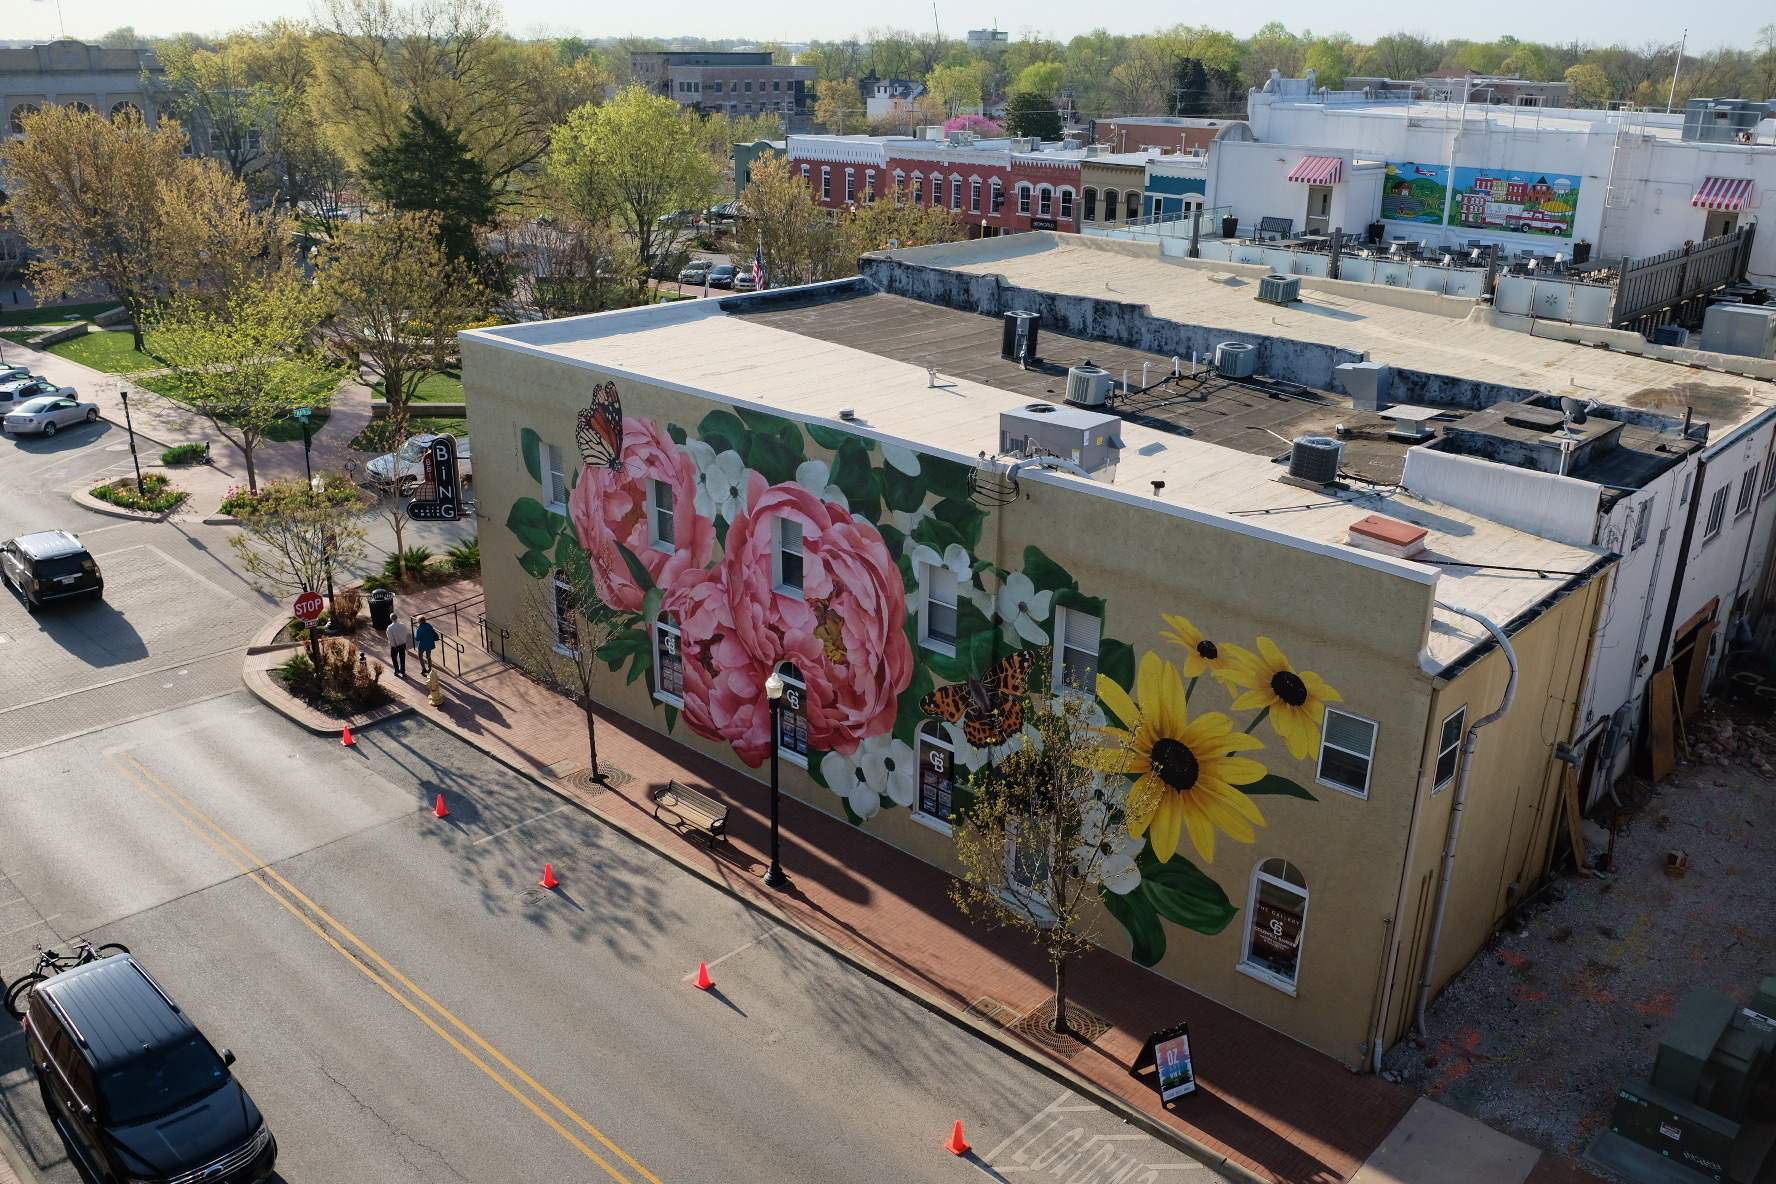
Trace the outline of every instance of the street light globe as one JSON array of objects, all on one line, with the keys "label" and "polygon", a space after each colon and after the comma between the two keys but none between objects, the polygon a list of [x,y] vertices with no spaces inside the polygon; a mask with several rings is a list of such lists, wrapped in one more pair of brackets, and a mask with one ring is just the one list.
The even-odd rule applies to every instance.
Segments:
[{"label": "street light globe", "polygon": [[785,685],[784,680],[774,671],[765,682],[765,689],[768,699],[775,701],[782,696]]}]

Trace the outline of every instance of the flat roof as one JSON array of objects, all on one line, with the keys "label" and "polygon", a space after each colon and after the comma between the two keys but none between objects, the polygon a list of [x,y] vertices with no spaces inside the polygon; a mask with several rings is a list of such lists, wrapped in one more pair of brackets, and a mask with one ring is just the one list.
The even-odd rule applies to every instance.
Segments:
[{"label": "flat roof", "polygon": [[1776,383],[1715,371],[1695,371],[1682,364],[1533,335],[1494,324],[1492,309],[1448,298],[1448,314],[1363,299],[1362,284],[1303,280],[1300,301],[1282,306],[1255,300],[1256,284],[1211,261],[1162,255],[1160,245],[1092,236],[1035,232],[898,250],[893,258],[908,263],[1004,278],[1009,284],[1034,290],[1144,304],[1154,316],[1192,325],[1318,343],[1368,353],[1371,361],[1489,384],[1500,384],[1577,397],[1683,419],[1687,407],[1713,427],[1713,438],[1776,405]]},{"label": "flat roof", "polygon": [[[999,414],[1029,405],[1036,380],[1050,399],[1055,376],[1017,378],[998,369],[998,321],[966,314],[930,318],[904,304],[856,299],[862,280],[732,298],[683,302],[547,322],[465,331],[466,340],[512,349],[729,402],[758,404],[803,419],[916,447],[968,463],[999,452]],[[1024,478],[1133,503],[1439,586],[1438,595],[1503,623],[1540,610],[1576,577],[1590,574],[1607,551],[1548,540],[1400,490],[1326,494],[1279,482],[1282,467],[1265,456],[1133,421],[1125,422],[1120,463],[1095,479],[1032,470]],[[1378,512],[1428,529],[1424,562],[1403,560],[1347,546],[1349,525]],[[1457,662],[1491,638],[1469,619],[1437,609],[1420,661],[1433,672]],[[1093,358],[1109,363],[1130,352],[1092,344]],[[955,365],[939,365],[935,386],[927,367],[946,357]],[[983,322],[991,330],[983,341],[978,328],[953,317]],[[852,408],[855,418],[841,422],[840,408]],[[1162,496],[1153,496],[1153,481],[1165,482]]]}]

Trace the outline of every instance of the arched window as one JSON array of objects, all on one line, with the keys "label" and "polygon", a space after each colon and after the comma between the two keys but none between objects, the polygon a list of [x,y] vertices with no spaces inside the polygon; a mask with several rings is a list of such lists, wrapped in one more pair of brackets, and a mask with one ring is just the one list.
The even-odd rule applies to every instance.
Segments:
[{"label": "arched window", "polygon": [[1050,217],[1053,212],[1053,191],[1047,186],[1042,186],[1038,191],[1038,214],[1043,217]]},{"label": "arched window", "polygon": [[950,208],[954,211],[959,211],[962,206],[962,180],[959,175],[951,174],[950,179]]},{"label": "arched window", "polygon": [[808,756],[808,737],[809,731],[806,684],[799,669],[791,663],[781,663],[776,672],[785,685],[777,710],[777,732],[776,741],[779,754],[805,766]]},{"label": "arched window", "polygon": [[1268,859],[1257,865],[1253,872],[1248,911],[1249,919],[1241,970],[1293,994],[1296,987],[1309,890],[1300,870],[1283,859]]},{"label": "arched window", "polygon": [[1097,221],[1098,191],[1095,187],[1088,187],[1084,189],[1084,206],[1083,219],[1087,222],[1093,222]]},{"label": "arched window", "polygon": [[874,204],[876,200],[876,170],[866,170],[865,179],[865,203]]},{"label": "arched window", "polygon": [[142,118],[140,107],[129,101],[125,100],[113,103],[108,114],[114,120],[127,114],[131,114],[138,119]]},{"label": "arched window", "polygon": [[13,135],[24,135],[23,119],[40,114],[40,109],[36,104],[24,103],[17,105],[12,109],[10,119],[10,127]]},{"label": "arched window", "polygon": [[933,720],[921,726],[917,734],[918,789],[917,812],[927,818],[947,824],[951,822],[953,814],[954,770],[955,759],[953,746],[942,724]]},{"label": "arched window", "polygon": [[1109,189],[1104,192],[1104,221],[1109,222],[1115,222],[1119,219],[1120,199],[1120,191],[1115,189]]},{"label": "arched window", "polygon": [[656,619],[654,629],[656,688],[656,697],[678,706],[683,705],[683,663],[681,630],[676,615],[662,611]]},{"label": "arched window", "polygon": [[991,180],[991,193],[990,216],[1000,216],[1004,203],[1004,195],[1001,181],[997,177]]},{"label": "arched window", "polygon": [[824,165],[821,170],[821,179],[822,199],[830,201],[832,194],[832,169]]},{"label": "arched window", "polygon": [[72,110],[81,113],[88,114],[92,113],[92,109],[90,105],[82,101],[77,100],[69,104]]},{"label": "arched window", "polygon": [[912,200],[914,205],[924,205],[924,176],[922,172],[913,172],[912,177]]},{"label": "arched window", "polygon": [[1059,192],[1059,217],[1063,220],[1072,220],[1074,216],[1074,194],[1072,190],[1064,188]]},{"label": "arched window", "polygon": [[931,204],[934,208],[943,206],[944,201],[944,178],[938,174],[934,174],[931,178]]},{"label": "arched window", "polygon": [[893,174],[893,195],[895,204],[900,205],[905,203],[905,173],[901,170],[895,170]]},{"label": "arched window", "polygon": [[[982,182],[977,176],[970,179],[970,212],[978,214],[982,208]],[[1776,466],[1771,470],[1776,472]]]},{"label": "arched window", "polygon": [[801,167],[801,176],[804,182],[809,182],[811,173],[811,166],[804,163]]},{"label": "arched window", "polygon": [[1031,211],[1031,187],[1026,184],[1020,184],[1017,189],[1018,200],[1017,213],[1021,215],[1028,215]]},{"label": "arched window", "polygon": [[1126,221],[1134,222],[1140,220],[1142,205],[1142,195],[1139,191],[1131,190],[1125,195]]},{"label": "arched window", "polygon": [[845,171],[845,202],[854,203],[857,197],[856,180],[856,170],[848,167]]}]

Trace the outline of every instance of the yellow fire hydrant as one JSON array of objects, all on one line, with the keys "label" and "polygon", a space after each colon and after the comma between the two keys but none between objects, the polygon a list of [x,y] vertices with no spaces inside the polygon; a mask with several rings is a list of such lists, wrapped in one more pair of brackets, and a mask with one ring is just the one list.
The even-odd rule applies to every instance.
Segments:
[{"label": "yellow fire hydrant", "polygon": [[444,695],[438,673],[435,667],[429,672],[427,680],[428,698],[430,704],[435,707],[441,707],[444,702]]}]

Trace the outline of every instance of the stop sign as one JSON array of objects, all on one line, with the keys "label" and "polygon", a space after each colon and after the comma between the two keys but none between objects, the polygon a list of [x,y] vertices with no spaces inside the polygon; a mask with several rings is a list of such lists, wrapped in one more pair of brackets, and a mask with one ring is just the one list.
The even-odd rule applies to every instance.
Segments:
[{"label": "stop sign", "polygon": [[310,591],[302,593],[294,600],[293,609],[295,616],[311,627],[317,622],[325,607],[325,599],[318,593]]}]

